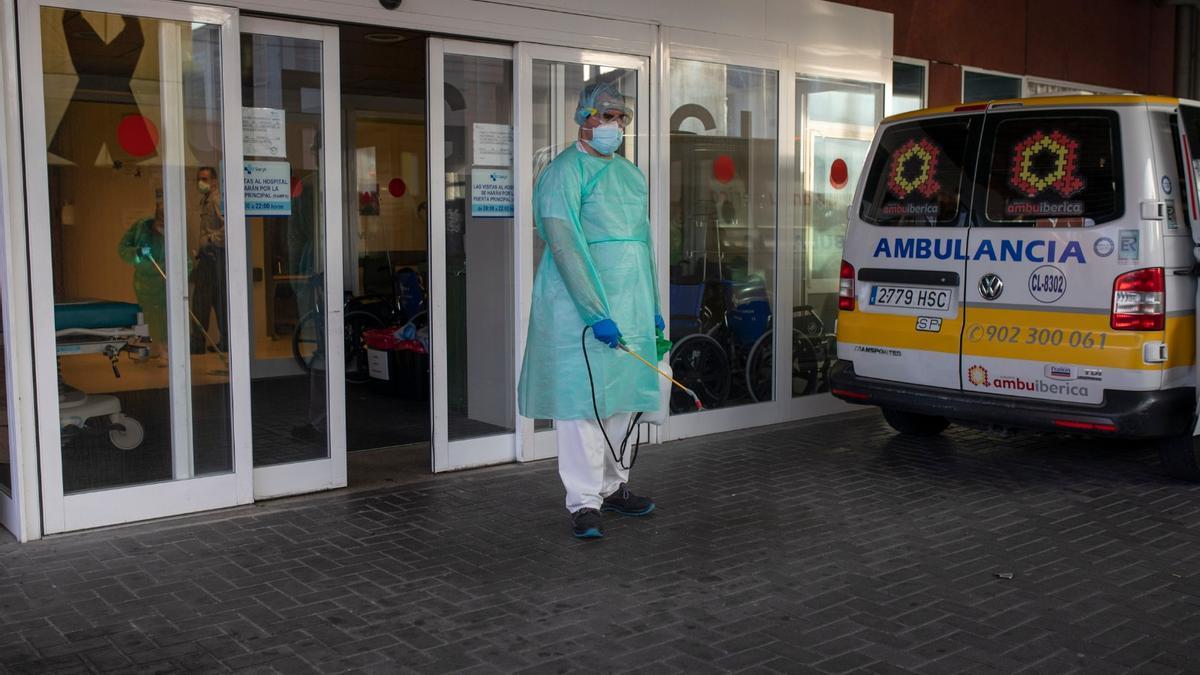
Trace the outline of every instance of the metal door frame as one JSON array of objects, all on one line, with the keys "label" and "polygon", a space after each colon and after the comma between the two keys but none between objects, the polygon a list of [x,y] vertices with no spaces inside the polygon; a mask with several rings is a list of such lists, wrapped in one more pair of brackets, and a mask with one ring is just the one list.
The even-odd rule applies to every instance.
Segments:
[{"label": "metal door frame", "polygon": [[[455,441],[449,438],[448,377],[446,228],[445,129],[445,55],[459,55],[508,60],[515,67],[515,51],[514,46],[430,37],[427,41],[427,83],[429,231],[429,268],[431,361],[430,378],[432,425],[431,464],[433,473],[512,461],[516,458],[517,431]],[[516,286],[522,258],[519,248],[520,237],[514,237],[514,279],[498,280]],[[516,351],[510,356],[517,369],[515,374],[518,378],[522,352]],[[516,411],[514,386],[513,429],[519,429],[519,416]],[[514,137],[514,160],[521,150]],[[515,97],[512,120],[518,120]],[[520,193],[514,193],[514,200],[521,202]],[[514,211],[513,227],[519,222]],[[514,335],[514,346],[522,339]]]}]

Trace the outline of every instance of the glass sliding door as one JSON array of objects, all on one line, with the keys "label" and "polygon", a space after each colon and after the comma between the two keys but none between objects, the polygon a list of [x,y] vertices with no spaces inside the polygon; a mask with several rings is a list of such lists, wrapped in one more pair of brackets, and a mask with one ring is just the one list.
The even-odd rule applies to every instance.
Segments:
[{"label": "glass sliding door", "polygon": [[[209,270],[205,321],[197,318],[190,278],[202,263],[196,255],[202,241],[225,236],[226,224],[241,219],[240,121],[235,113],[236,17],[232,12],[172,2],[20,2],[31,267],[37,367],[45,531],[53,532],[234,504],[249,500],[248,467],[238,455],[249,447],[235,441],[235,426],[249,418],[236,412],[246,362],[230,358],[239,342],[226,339],[243,319],[228,310],[228,299],[245,288],[230,264]],[[243,250],[234,245],[230,259]]]},{"label": "glass sliding door", "polygon": [[347,369],[365,368],[365,359],[354,359],[356,343],[347,347],[343,329],[341,256],[341,199],[338,40],[337,28],[257,19],[241,21],[242,123],[245,135],[242,172],[246,186],[246,235],[251,264],[249,307],[251,341],[255,367],[252,381],[255,497],[269,497],[346,485],[344,378]]},{"label": "glass sliding door", "polygon": [[859,180],[875,128],[883,114],[883,85],[800,77],[796,81],[796,143],[797,173],[795,223],[792,250],[794,268],[793,297],[796,305],[792,323],[793,345],[791,392],[794,397],[828,392],[828,372],[836,357],[834,330],[837,313],[837,293],[848,208]]},{"label": "glass sliding door", "polygon": [[[773,328],[779,309],[775,303],[778,164],[778,73],[772,70],[681,59],[671,59],[670,176],[670,337],[674,343],[671,364],[677,378],[698,393],[707,410],[774,400]],[[673,415],[696,411],[689,397],[676,391],[670,404]]]},{"label": "glass sliding door", "polygon": [[516,340],[517,308],[514,291],[517,232],[514,223],[513,128],[513,67],[511,46],[429,39],[429,114],[432,148],[445,148],[443,153],[431,153],[431,259],[433,311],[432,336],[444,336],[444,350],[434,349],[434,472],[514,460],[516,417]]}]

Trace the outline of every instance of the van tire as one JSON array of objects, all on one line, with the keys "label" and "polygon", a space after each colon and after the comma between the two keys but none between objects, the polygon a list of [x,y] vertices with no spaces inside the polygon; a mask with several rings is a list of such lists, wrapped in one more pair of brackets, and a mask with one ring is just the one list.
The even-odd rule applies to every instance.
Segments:
[{"label": "van tire", "polygon": [[950,423],[947,418],[903,411],[890,408],[882,408],[881,412],[889,425],[898,432],[905,435],[928,437],[938,435],[948,427]]},{"label": "van tire", "polygon": [[1168,475],[1177,479],[1192,482],[1200,482],[1200,454],[1195,438],[1190,434],[1180,436],[1176,436],[1160,439],[1156,443],[1161,464]]}]

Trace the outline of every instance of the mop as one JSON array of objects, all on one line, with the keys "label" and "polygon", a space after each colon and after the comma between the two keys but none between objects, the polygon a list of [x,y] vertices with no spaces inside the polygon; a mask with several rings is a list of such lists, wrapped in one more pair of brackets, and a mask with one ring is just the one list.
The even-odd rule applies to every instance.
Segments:
[{"label": "mop", "polygon": [[[188,313],[192,320],[199,329],[208,343],[224,364],[227,370],[230,367],[225,353],[221,351],[216,343],[211,337],[200,320],[194,315],[189,306]],[[145,254],[165,281],[167,280],[164,270],[155,259],[151,252],[146,251]],[[228,375],[228,370],[222,371],[216,370],[209,374]]]}]

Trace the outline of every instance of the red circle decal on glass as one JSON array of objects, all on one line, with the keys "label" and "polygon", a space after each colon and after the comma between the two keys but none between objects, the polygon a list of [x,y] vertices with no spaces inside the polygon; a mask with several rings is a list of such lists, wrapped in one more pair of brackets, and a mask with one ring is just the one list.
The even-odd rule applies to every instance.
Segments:
[{"label": "red circle decal on glass", "polygon": [[303,183],[299,176],[292,175],[291,179],[290,192],[292,199],[299,198],[303,193]]},{"label": "red circle decal on glass", "polygon": [[119,144],[128,154],[137,157],[144,157],[154,152],[159,141],[159,133],[155,125],[147,118],[138,114],[132,114],[124,117],[118,125],[117,134]]},{"label": "red circle decal on glass", "polygon": [[391,195],[396,198],[402,197],[407,192],[407,187],[404,181],[399,178],[393,178],[388,185],[388,190]]},{"label": "red circle decal on glass", "polygon": [[832,187],[839,190],[843,189],[848,184],[848,167],[846,163],[843,159],[839,158],[833,161],[830,168],[830,174],[829,179]]},{"label": "red circle decal on glass", "polygon": [[714,179],[721,183],[728,183],[734,178],[736,171],[732,157],[728,155],[720,155],[714,160],[712,171]]}]

